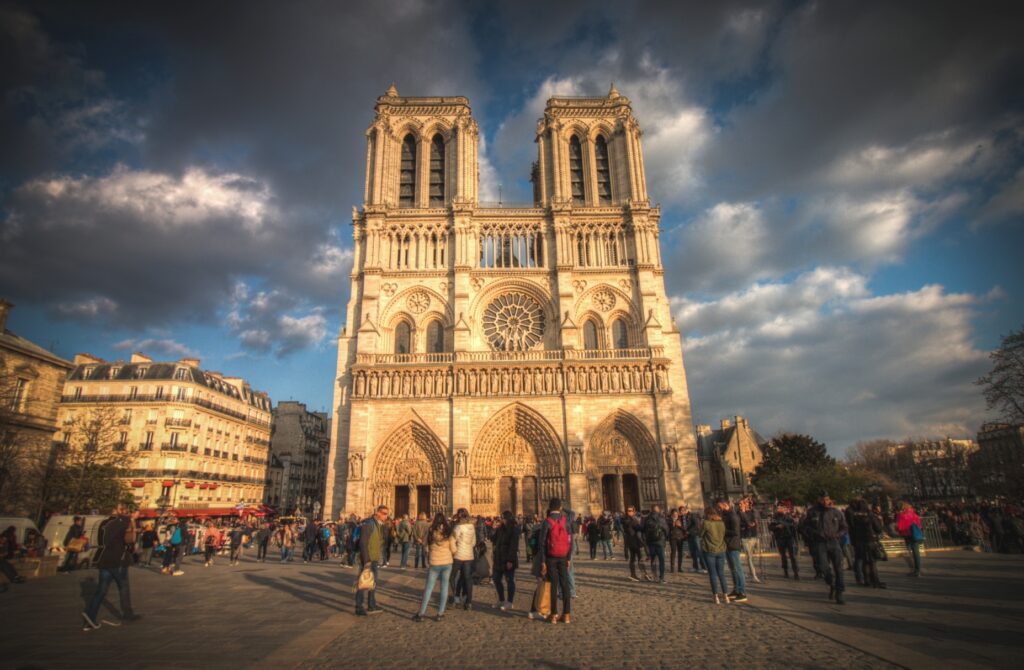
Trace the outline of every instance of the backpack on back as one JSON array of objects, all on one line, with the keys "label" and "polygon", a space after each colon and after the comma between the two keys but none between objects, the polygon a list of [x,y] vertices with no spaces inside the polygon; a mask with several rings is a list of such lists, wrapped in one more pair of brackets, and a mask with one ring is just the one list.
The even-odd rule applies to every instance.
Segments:
[{"label": "backpack on back", "polygon": [[557,520],[551,519],[551,527],[547,537],[547,555],[554,558],[564,558],[570,555],[571,544],[569,534],[566,525],[566,520],[563,513]]},{"label": "backpack on back", "polygon": [[648,544],[654,544],[664,542],[665,538],[665,534],[664,529],[658,519],[651,516],[648,519],[644,529],[644,535],[645,539]]}]

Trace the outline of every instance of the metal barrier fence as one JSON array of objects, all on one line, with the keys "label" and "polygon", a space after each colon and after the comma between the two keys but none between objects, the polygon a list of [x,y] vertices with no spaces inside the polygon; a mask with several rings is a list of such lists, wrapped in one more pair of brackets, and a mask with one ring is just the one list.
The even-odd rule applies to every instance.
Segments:
[{"label": "metal barrier fence", "polygon": [[[921,526],[924,537],[924,547],[929,548],[936,548],[951,545],[951,540],[942,534],[937,516],[933,515],[921,516]],[[758,531],[759,547],[761,552],[770,552],[775,553],[777,549],[774,537],[769,528],[770,520],[762,518],[758,522]],[[803,549],[803,542],[801,538],[798,542],[799,547]],[[897,534],[894,539],[902,539]]]}]

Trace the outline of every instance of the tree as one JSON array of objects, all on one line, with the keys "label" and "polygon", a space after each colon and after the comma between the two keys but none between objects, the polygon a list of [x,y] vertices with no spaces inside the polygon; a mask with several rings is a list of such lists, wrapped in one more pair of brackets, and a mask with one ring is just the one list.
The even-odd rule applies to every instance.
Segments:
[{"label": "tree", "polygon": [[129,499],[129,494],[122,480],[132,456],[120,442],[120,431],[118,410],[108,407],[97,407],[76,415],[64,428],[69,438],[48,460],[39,463],[40,509],[63,510],[72,513],[82,513],[97,509],[104,510]]},{"label": "tree", "polygon": [[29,475],[32,453],[32,442],[25,431],[19,427],[19,420],[24,408],[16,406],[17,402],[13,376],[0,377],[0,512],[13,515],[23,515],[27,489],[32,481]]},{"label": "tree", "polygon": [[762,478],[796,470],[811,470],[835,464],[835,459],[828,455],[825,445],[806,435],[780,432],[765,446],[763,460],[753,474],[752,482],[760,488]]},{"label": "tree", "polygon": [[989,410],[996,409],[1006,422],[1014,424],[1024,424],[1024,327],[1003,337],[1000,346],[988,355],[993,362],[993,368],[988,374],[979,378],[975,383],[983,388],[983,393]]}]

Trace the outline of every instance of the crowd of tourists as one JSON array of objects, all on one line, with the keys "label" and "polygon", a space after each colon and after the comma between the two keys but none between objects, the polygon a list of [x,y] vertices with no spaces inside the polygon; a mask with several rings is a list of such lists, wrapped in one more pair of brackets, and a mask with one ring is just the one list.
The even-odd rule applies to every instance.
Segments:
[{"label": "crowd of tourists", "polygon": [[[450,517],[444,514],[393,517],[384,505],[364,520],[352,515],[334,522],[302,518],[193,520],[172,516],[158,521],[144,521],[121,506],[101,526],[92,564],[101,571],[96,593],[83,615],[87,631],[100,626],[96,613],[112,582],[120,587],[123,621],[138,619],[131,606],[127,567],[156,565],[165,576],[181,576],[186,559],[210,568],[220,561],[235,567],[247,551],[255,551],[254,561],[305,562],[336,561],[342,568],[357,568],[355,614],[366,617],[382,611],[377,602],[377,582],[380,568],[425,570],[424,589],[414,620],[423,621],[436,588],[435,619],[442,620],[449,606],[472,610],[482,588],[494,589],[495,607],[505,611],[515,609],[521,555],[530,573],[528,616],[554,623],[572,621],[572,602],[577,596],[575,560],[624,561],[623,578],[635,582],[665,583],[667,572],[706,574],[715,604],[747,603],[749,584],[760,584],[765,550],[776,549],[784,578],[801,580],[801,556],[809,557],[814,579],[822,580],[833,603],[844,605],[848,571],[858,586],[884,589],[876,564],[887,559],[886,541],[896,538],[906,545],[911,577],[922,576],[923,512],[937,517],[940,530],[955,542],[984,551],[1024,553],[1024,516],[1020,507],[1009,505],[966,504],[930,505],[918,511],[908,503],[900,503],[890,512],[859,498],[841,510],[823,490],[816,503],[802,510],[789,506],[757,506],[749,497],[734,503],[723,499],[700,511],[681,505],[665,513],[660,506],[582,516],[565,509],[558,498],[551,499],[545,515],[513,515],[509,510],[497,517],[473,517],[463,508]],[[21,581],[9,561],[31,549],[19,545],[13,527],[0,534],[0,568],[11,582]],[[79,516],[63,541],[69,549],[84,533]],[[73,570],[77,561],[65,561],[65,570]]]}]

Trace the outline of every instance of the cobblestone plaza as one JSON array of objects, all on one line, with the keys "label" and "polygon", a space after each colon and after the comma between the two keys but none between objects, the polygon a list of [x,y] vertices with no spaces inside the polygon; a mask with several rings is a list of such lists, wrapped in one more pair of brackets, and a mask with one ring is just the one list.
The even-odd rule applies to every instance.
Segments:
[{"label": "cobblestone plaza", "polygon": [[[521,591],[510,614],[490,608],[494,589],[482,585],[475,591],[476,610],[450,609],[444,621],[411,622],[423,589],[423,571],[382,569],[379,602],[386,611],[378,617],[358,618],[352,614],[354,570],[339,568],[336,562],[301,564],[257,563],[247,557],[234,569],[224,560],[205,570],[199,558],[185,560],[181,577],[165,577],[154,569],[131,569],[133,597],[140,622],[83,633],[79,612],[95,586],[96,571],[88,570],[11,586],[4,599],[3,668],[111,668],[111,658],[121,658],[122,667],[284,668],[387,667],[452,668],[534,668],[733,667],[846,668],[1015,667],[1024,648],[1024,585],[1019,556],[954,552],[929,554],[925,578],[910,580],[901,561],[891,561],[881,569],[888,591],[853,588],[843,609],[827,602],[822,582],[808,579],[798,583],[781,579],[774,558],[765,557],[769,580],[751,587],[749,604],[713,605],[705,575],[669,573],[667,585],[628,583],[625,562],[577,560],[579,594],[572,625],[541,624],[526,617],[531,578],[524,568],[517,575]],[[112,590],[99,617],[115,621],[117,597]]]}]

